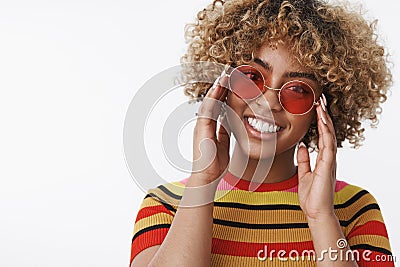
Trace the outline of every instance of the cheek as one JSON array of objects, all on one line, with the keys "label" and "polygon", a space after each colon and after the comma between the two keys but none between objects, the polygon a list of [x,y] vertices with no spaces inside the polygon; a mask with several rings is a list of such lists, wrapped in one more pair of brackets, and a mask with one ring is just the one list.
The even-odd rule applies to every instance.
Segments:
[{"label": "cheek", "polygon": [[315,121],[315,116],[314,112],[306,115],[302,115],[305,117],[297,118],[292,118],[292,123],[291,123],[296,132],[298,136],[302,138],[308,131],[310,127],[311,123]]},{"label": "cheek", "polygon": [[235,95],[231,93],[229,93],[226,101],[228,105],[231,110],[231,112],[235,112],[238,116],[242,117],[244,111],[246,107],[246,103],[241,99]]}]

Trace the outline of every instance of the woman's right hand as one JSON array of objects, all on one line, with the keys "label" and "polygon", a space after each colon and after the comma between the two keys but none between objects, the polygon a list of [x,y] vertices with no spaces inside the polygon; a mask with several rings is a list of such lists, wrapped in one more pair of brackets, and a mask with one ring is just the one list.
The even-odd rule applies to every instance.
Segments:
[{"label": "woman's right hand", "polygon": [[[194,131],[193,152],[194,160],[193,165],[193,173],[186,182],[186,186],[170,227],[168,233],[160,246],[148,248],[137,255],[133,261],[132,266],[211,266],[211,261],[213,222],[213,212],[216,183],[211,183],[218,179],[224,172],[228,165],[229,161],[229,142],[230,136],[229,129],[225,129],[221,126],[217,135],[216,132],[217,125],[216,121],[220,113],[220,108],[227,95],[227,89],[219,85],[210,88],[198,111],[198,117]],[[227,125],[226,120],[221,123],[226,127]],[[204,167],[200,165],[207,163]],[[202,159],[197,161],[195,159]],[[195,240],[200,242],[193,242]]]},{"label": "woman's right hand", "polygon": [[198,111],[198,116],[195,128],[194,127],[193,150],[193,163],[192,176],[195,176],[198,181],[200,180],[208,184],[218,179],[227,169],[229,162],[230,132],[227,121],[225,116],[222,120],[217,134],[217,120],[221,111],[221,107],[224,103],[228,93],[226,86],[227,76],[222,74],[215,82],[213,86],[208,91]]}]

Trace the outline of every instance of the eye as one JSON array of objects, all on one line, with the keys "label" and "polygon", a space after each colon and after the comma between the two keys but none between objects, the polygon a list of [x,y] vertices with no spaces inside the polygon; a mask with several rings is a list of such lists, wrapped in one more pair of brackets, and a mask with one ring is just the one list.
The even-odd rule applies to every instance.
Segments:
[{"label": "eye", "polygon": [[262,79],[262,78],[258,72],[253,71],[249,70],[250,71],[243,71],[243,74],[249,79],[253,81],[261,81]]},{"label": "eye", "polygon": [[290,84],[286,86],[285,85],[285,89],[290,91],[290,92],[298,94],[302,94],[303,95],[312,93],[310,89],[304,85],[303,84],[295,83],[294,84]]},{"label": "eye", "polygon": [[295,86],[291,86],[286,89],[288,89],[294,92],[299,93],[306,93],[306,91],[302,88],[304,87],[297,85],[293,85]]}]

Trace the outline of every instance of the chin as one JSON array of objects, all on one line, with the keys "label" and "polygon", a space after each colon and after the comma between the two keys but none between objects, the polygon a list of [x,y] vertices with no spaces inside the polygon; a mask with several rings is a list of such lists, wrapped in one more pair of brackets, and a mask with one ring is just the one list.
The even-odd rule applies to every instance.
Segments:
[{"label": "chin", "polygon": [[244,143],[239,142],[240,149],[242,150],[243,154],[247,155],[249,159],[256,160],[260,160],[273,159],[276,154],[276,151],[275,142],[271,141],[259,142],[250,141],[249,145],[248,143],[242,144]]}]

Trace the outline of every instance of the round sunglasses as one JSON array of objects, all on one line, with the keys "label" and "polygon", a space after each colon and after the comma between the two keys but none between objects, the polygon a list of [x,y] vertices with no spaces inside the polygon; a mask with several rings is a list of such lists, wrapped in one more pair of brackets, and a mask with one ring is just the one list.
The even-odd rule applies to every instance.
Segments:
[{"label": "round sunglasses", "polygon": [[281,88],[273,88],[266,86],[264,77],[260,71],[254,67],[249,65],[241,65],[234,68],[229,74],[225,74],[228,78],[228,85],[233,93],[234,93],[239,97],[246,100],[252,100],[262,95],[267,89],[271,90],[278,91],[278,96],[281,106],[288,112],[295,115],[302,115],[307,113],[317,104],[314,91],[310,85],[305,82],[298,80],[293,80],[283,84]]}]

